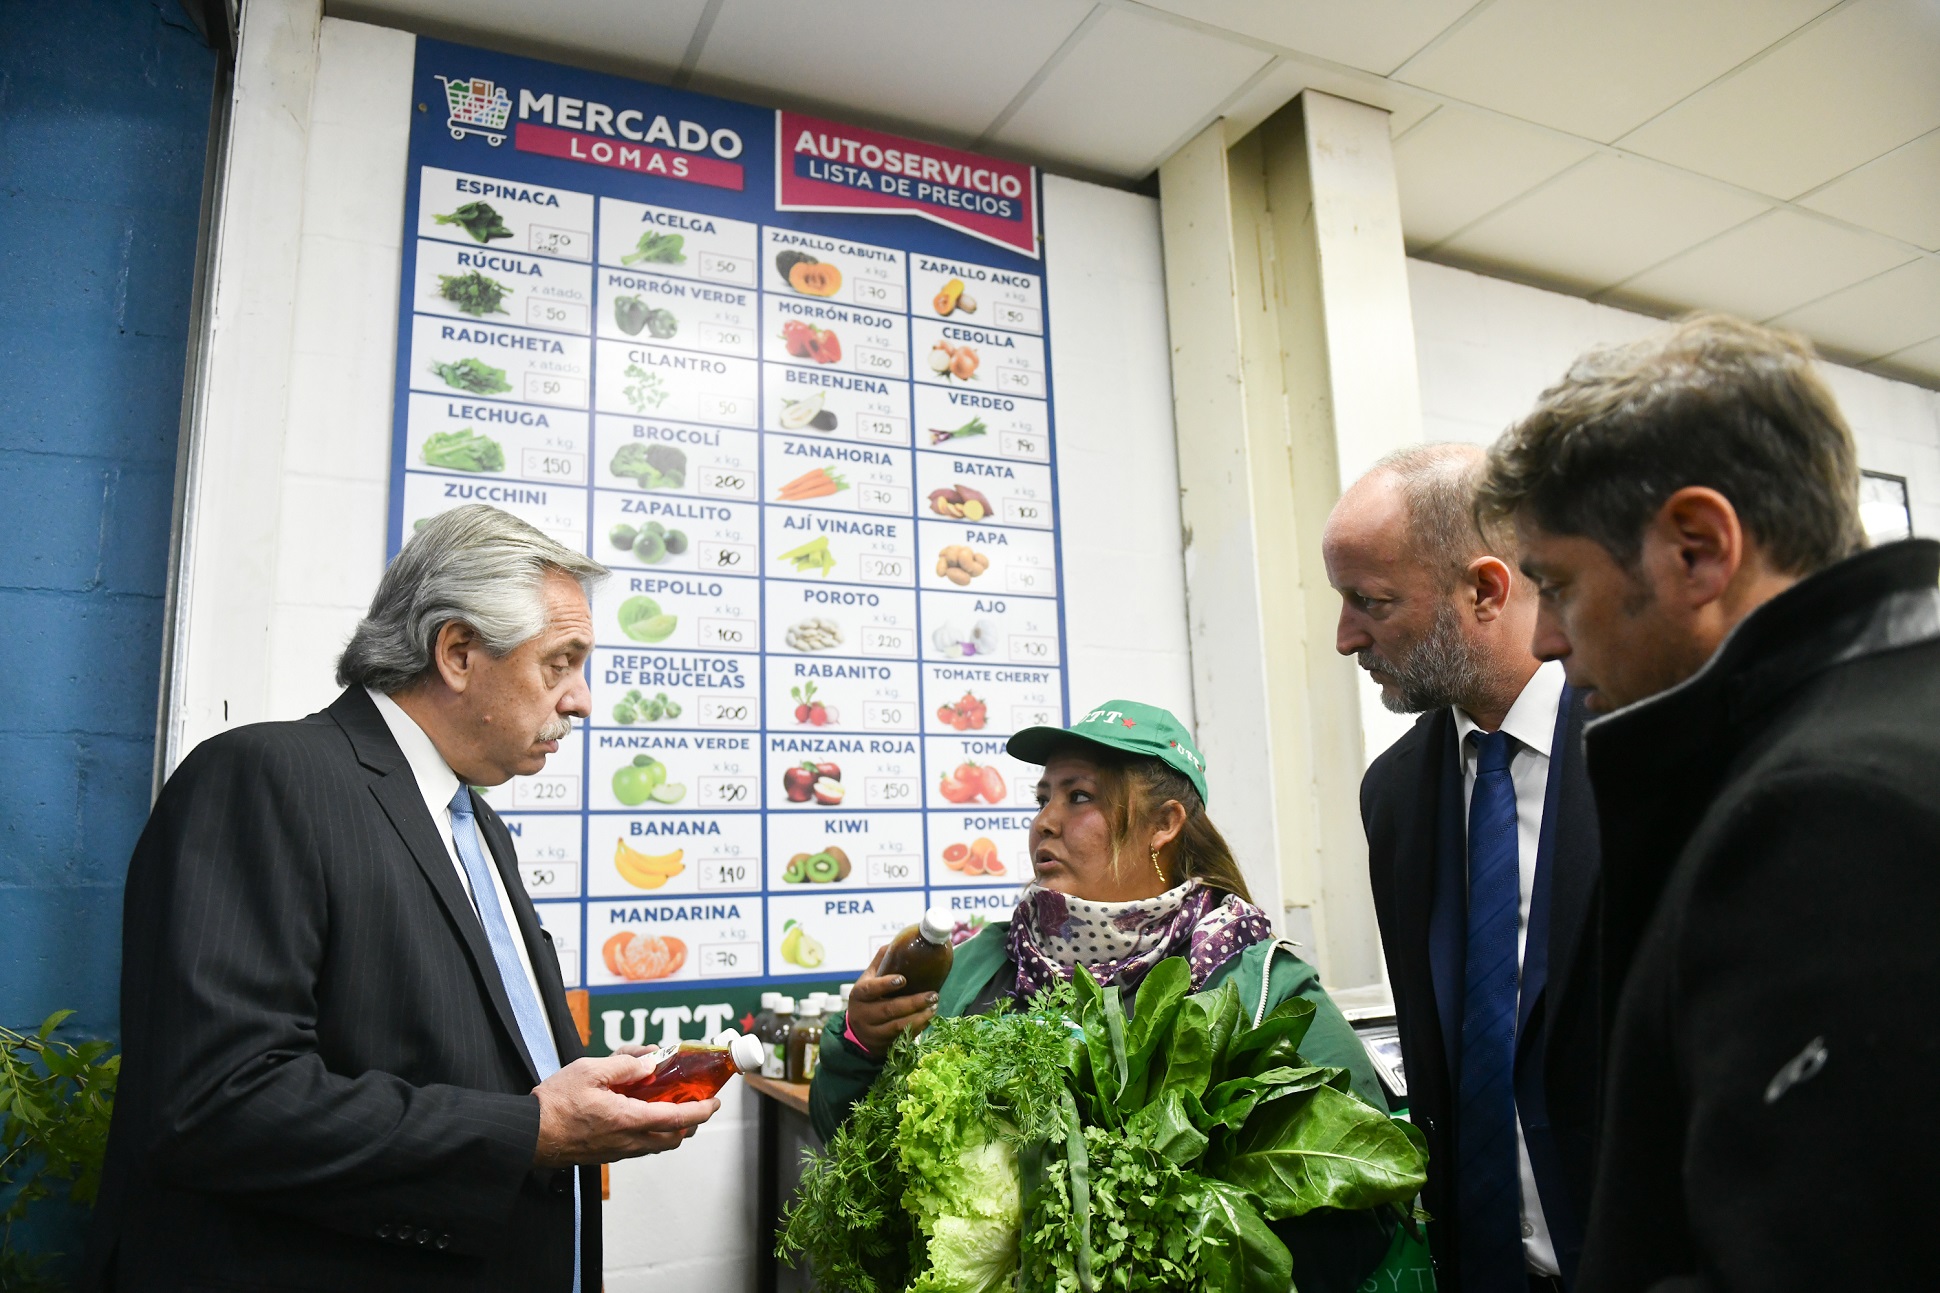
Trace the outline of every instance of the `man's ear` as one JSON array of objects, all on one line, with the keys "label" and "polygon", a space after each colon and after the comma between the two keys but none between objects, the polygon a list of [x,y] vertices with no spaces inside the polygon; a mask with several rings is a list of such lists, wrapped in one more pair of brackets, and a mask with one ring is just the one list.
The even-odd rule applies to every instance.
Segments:
[{"label": "man's ear", "polygon": [[1692,486],[1675,491],[1662,505],[1648,530],[1667,570],[1658,573],[1670,575],[1680,601],[1694,610],[1722,599],[1747,559],[1746,536],[1732,503],[1723,495],[1710,487]]},{"label": "man's ear", "polygon": [[483,645],[472,626],[460,620],[451,620],[441,627],[433,646],[433,662],[445,684],[451,691],[461,693],[467,689],[471,674],[475,671]]},{"label": "man's ear", "polygon": [[1485,555],[1470,562],[1464,573],[1463,586],[1472,600],[1473,615],[1480,622],[1490,622],[1502,615],[1509,601],[1515,577],[1509,566],[1499,558],[1492,555]]}]

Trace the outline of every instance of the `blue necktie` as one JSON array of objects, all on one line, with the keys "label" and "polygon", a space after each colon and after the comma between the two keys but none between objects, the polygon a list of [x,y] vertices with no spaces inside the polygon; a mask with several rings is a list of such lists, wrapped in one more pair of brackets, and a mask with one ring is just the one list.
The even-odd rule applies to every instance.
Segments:
[{"label": "blue necktie", "polygon": [[1457,1124],[1457,1202],[1462,1286],[1467,1293],[1520,1293],[1528,1287],[1521,1241],[1520,1179],[1516,1143],[1513,1074],[1519,967],[1517,949],[1520,892],[1516,801],[1509,765],[1516,748],[1507,733],[1474,733],[1478,756],[1468,818],[1468,900]]},{"label": "blue necktie", "polygon": [[[481,848],[468,786],[460,785],[449,805],[454,842],[470,884],[475,906],[521,1035],[541,1082],[560,1069],[557,1049],[539,1001],[518,954],[514,933],[508,928],[493,879],[493,869]],[[578,1172],[574,1169],[573,1293],[580,1293],[581,1223]]]}]

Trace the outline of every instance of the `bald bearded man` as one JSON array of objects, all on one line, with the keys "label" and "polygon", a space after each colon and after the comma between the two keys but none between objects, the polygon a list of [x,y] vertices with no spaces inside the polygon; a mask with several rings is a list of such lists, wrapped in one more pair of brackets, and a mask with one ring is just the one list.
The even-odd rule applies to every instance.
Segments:
[{"label": "bald bearded man", "polygon": [[1578,981],[1591,958],[1578,956],[1597,874],[1597,827],[1580,744],[1585,710],[1555,664],[1540,664],[1530,650],[1536,608],[1533,585],[1518,572],[1512,537],[1480,531],[1473,506],[1485,455],[1478,446],[1429,444],[1392,455],[1349,489],[1328,519],[1322,547],[1330,582],[1342,597],[1336,647],[1371,673],[1389,710],[1422,714],[1413,728],[1369,767],[1361,790],[1372,885],[1395,997],[1412,1117],[1430,1143],[1427,1206],[1438,1285],[1446,1293],[1506,1293],[1566,1287],[1575,1270],[1587,1200],[1597,1064],[1593,990]]}]

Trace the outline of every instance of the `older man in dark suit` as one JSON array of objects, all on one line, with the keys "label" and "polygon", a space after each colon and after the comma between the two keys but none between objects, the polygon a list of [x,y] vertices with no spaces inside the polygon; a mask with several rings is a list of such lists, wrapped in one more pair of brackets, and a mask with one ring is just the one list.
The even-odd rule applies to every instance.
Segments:
[{"label": "older man in dark suit", "polygon": [[1597,876],[1596,822],[1580,753],[1584,707],[1554,664],[1540,665],[1529,650],[1535,597],[1502,533],[1486,537],[1474,521],[1475,486],[1484,453],[1474,445],[1426,445],[1391,456],[1346,492],[1328,521],[1322,544],[1330,581],[1342,596],[1336,648],[1368,669],[1389,709],[1423,716],[1366,774],[1361,792],[1372,885],[1396,1002],[1412,1116],[1431,1146],[1426,1203],[1439,1288],[1467,1293],[1514,1293],[1566,1284],[1574,1272],[1588,1182],[1597,1085],[1593,993],[1581,980],[1584,924]]},{"label": "older man in dark suit", "polygon": [[631,1100],[613,1090],[652,1071],[639,1057],[582,1058],[554,953],[519,880],[511,837],[475,790],[539,771],[590,703],[583,667],[593,639],[587,587],[606,571],[497,509],[473,505],[442,515],[404,545],[337,667],[342,696],[305,720],[232,729],[197,746],[167,783],[132,859],[126,894],[123,977],[124,1066],[87,1266],[90,1285],[102,1289],[531,1290],[594,1293],[601,1281],[598,1163],[675,1147],[719,1102],[675,1106]]}]

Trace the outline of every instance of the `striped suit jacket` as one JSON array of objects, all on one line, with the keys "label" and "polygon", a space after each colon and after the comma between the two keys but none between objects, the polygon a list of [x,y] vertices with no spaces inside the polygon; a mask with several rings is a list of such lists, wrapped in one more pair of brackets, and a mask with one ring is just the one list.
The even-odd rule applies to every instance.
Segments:
[{"label": "striped suit jacket", "polygon": [[[257,724],[222,733],[197,747],[168,781],[132,856],[125,897],[122,977],[123,1073],[84,1272],[96,1289],[531,1290],[569,1290],[575,1242],[582,1247],[586,1289],[597,1289],[600,1264],[598,1169],[579,1168],[584,1222],[573,1232],[572,1171],[532,1168],[539,1121],[536,1081],[483,931],[401,752],[367,694],[352,687],[326,710],[295,722]],[[498,817],[474,794],[479,824],[509,892],[564,1062],[582,1054],[552,948],[517,875],[513,843]]]}]

